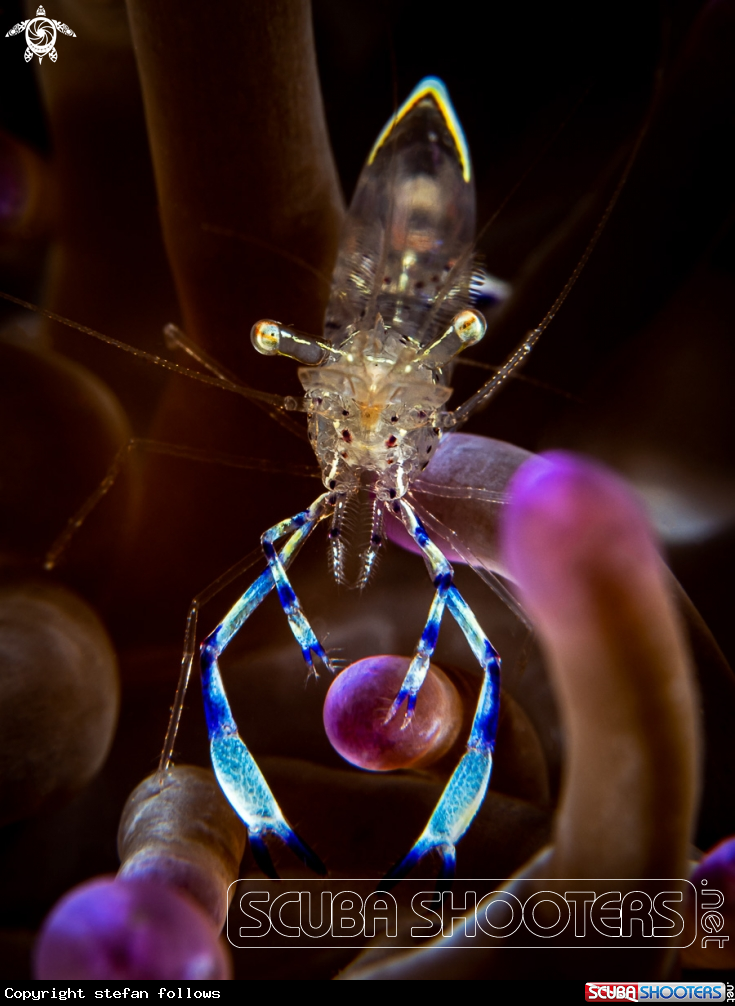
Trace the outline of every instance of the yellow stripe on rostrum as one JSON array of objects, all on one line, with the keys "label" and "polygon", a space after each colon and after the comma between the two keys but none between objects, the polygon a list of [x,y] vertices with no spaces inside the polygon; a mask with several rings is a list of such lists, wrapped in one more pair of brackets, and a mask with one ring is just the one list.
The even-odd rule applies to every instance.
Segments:
[{"label": "yellow stripe on rostrum", "polygon": [[464,133],[450,100],[448,92],[442,81],[434,77],[427,77],[420,82],[396,113],[388,122],[380,134],[367,160],[368,165],[372,164],[377,154],[399,122],[417,105],[428,96],[433,98],[445,121],[447,127],[454,141],[462,168],[463,180],[468,183],[471,177],[471,165],[468,147]]}]

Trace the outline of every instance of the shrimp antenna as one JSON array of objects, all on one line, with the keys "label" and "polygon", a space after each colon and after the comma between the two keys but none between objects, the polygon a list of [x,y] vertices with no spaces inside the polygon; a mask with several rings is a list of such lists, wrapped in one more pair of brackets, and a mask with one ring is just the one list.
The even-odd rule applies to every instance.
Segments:
[{"label": "shrimp antenna", "polygon": [[443,424],[445,430],[457,429],[476,411],[484,407],[514,373],[519,368],[523,365],[542,334],[549,326],[576,284],[606,227],[612,213],[627,182],[649,128],[659,99],[663,74],[660,62],[656,72],[654,91],[644,118],[617,184],[592,235],[575,267],[558,295],[538,325],[527,333],[522,341],[513,351],[493,376],[481,388],[454,411],[446,415]]},{"label": "shrimp antenna", "polygon": [[52,311],[1,291],[0,298],[41,315],[51,320],[88,335],[106,344],[167,370],[211,386],[236,393],[246,398],[288,411],[299,410],[300,400],[291,396],[281,396],[259,391],[239,382],[195,371],[141,349],[137,348],[73,321]]},{"label": "shrimp antenna", "polygon": [[543,143],[519,177],[510,188],[477,234],[471,248],[457,260],[449,272],[426,317],[419,333],[419,338],[433,325],[434,319],[455,284],[456,279],[469,264],[474,256],[478,243],[494,224],[499,217],[562,134],[567,126],[589,95],[593,85],[589,83],[585,88],[567,114],[548,139]]}]

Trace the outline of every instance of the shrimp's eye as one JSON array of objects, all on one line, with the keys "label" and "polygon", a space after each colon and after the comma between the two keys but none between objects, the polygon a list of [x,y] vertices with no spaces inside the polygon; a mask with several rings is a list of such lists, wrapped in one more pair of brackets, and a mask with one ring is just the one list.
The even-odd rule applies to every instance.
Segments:
[{"label": "shrimp's eye", "polygon": [[251,340],[254,347],[257,351],[264,355],[276,355],[279,351],[281,339],[281,327],[278,323],[267,320],[262,320],[253,325],[251,331]]},{"label": "shrimp's eye", "polygon": [[486,331],[487,325],[482,315],[475,311],[470,310],[466,310],[457,314],[453,320],[453,327],[464,348],[466,348],[473,345],[482,339]]}]

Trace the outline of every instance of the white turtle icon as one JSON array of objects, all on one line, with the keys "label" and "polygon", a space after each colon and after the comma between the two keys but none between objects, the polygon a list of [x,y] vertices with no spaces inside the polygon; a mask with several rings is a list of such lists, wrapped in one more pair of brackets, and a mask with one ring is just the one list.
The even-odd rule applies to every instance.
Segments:
[{"label": "white turtle icon", "polygon": [[27,46],[24,55],[25,61],[29,62],[35,54],[42,62],[43,56],[48,55],[51,62],[56,62],[58,55],[55,47],[57,31],[70,36],[76,37],[74,32],[64,23],[47,17],[43,6],[39,6],[34,18],[18,23],[11,28],[6,34],[7,37],[19,34],[25,30],[25,35]]}]

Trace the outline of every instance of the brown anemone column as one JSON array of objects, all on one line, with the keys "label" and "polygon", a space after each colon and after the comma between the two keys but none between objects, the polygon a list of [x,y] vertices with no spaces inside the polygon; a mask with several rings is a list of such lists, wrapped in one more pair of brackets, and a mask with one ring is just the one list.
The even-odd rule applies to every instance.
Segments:
[{"label": "brown anemone column", "polygon": [[[131,1],[129,10],[144,99],[165,240],[182,307],[187,334],[252,387],[283,394],[300,392],[293,363],[259,357],[249,343],[251,324],[265,315],[313,332],[320,332],[342,215],[342,199],[326,130],[313,43],[310,4],[303,2],[252,4],[229,2],[210,8],[167,0]],[[319,483],[295,489],[291,480],[255,473],[235,483],[208,466],[198,466],[194,476],[157,463],[146,507],[145,545],[136,572],[151,570],[149,606],[157,610],[157,631],[166,620],[163,609],[180,621],[189,597],[256,543],[263,529],[312,501]],[[162,439],[196,447],[285,462],[314,460],[307,448],[248,402],[174,378],[162,403],[153,433]]]}]

